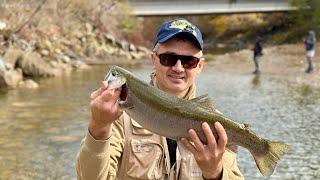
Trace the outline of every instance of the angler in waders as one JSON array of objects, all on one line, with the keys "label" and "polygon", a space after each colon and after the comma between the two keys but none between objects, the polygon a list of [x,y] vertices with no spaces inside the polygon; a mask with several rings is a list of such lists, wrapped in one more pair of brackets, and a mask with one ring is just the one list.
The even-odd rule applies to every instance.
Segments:
[{"label": "angler in waders", "polygon": [[316,41],[316,36],[314,31],[312,30],[308,31],[308,33],[307,37],[304,41],[306,52],[308,66],[305,72],[308,73],[312,73],[313,71],[313,65],[312,60],[315,54],[315,46],[314,48]]}]

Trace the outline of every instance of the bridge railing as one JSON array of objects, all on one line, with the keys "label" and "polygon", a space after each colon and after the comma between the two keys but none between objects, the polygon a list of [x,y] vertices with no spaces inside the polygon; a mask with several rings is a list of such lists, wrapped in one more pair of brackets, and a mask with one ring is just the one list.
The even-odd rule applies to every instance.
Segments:
[{"label": "bridge railing", "polygon": [[286,11],[296,9],[288,4],[288,0],[199,0],[197,1],[191,0],[130,0],[129,2],[133,9],[133,13],[136,15],[148,16],[149,15],[164,15],[199,14],[203,14],[226,13],[233,13],[256,12],[263,12],[282,11]]}]

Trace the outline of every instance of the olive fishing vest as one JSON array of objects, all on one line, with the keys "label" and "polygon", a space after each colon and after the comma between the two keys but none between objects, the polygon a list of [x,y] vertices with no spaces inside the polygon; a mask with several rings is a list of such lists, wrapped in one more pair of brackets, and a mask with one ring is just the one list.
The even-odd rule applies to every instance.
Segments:
[{"label": "olive fishing vest", "polygon": [[[166,138],[153,133],[143,127],[131,118],[124,111],[123,116],[124,138],[125,136],[123,151],[121,161],[118,165],[117,179],[122,180],[139,180],[143,179],[148,180],[148,179],[165,180],[203,180],[202,173],[195,160],[192,153],[188,151],[183,153],[186,157],[181,157],[178,147],[176,151],[176,163],[170,168],[170,159],[167,145]],[[224,169],[224,171],[231,168],[236,158],[236,154],[228,150],[226,150],[222,158]],[[185,99],[191,99],[195,97],[196,87],[194,83],[189,90]],[[155,75],[153,72],[151,75],[151,84],[156,86]],[[215,111],[216,109],[212,103],[212,107]],[[233,173],[237,173],[237,171]]]},{"label": "olive fishing vest", "polygon": [[201,171],[196,162],[192,154],[190,153],[185,157],[180,156],[179,150],[177,150],[177,160],[175,164],[170,168],[170,161],[166,138],[153,133],[145,129],[125,113],[123,115],[123,119],[125,139],[124,148],[122,156],[117,175],[117,179],[126,180],[148,179],[171,180],[184,180],[188,179],[197,180],[203,179]]}]

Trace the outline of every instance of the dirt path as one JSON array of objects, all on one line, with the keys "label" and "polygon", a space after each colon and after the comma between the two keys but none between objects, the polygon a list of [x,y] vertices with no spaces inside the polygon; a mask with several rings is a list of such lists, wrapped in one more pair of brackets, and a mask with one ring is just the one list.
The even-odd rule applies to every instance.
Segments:
[{"label": "dirt path", "polygon": [[[264,54],[261,58],[260,64],[261,70],[261,75],[270,75],[285,76],[291,81],[293,81],[299,84],[304,84],[320,88],[320,42],[316,46],[316,54],[313,60],[314,64],[314,72],[311,74],[304,73],[307,66],[306,58],[303,44],[284,45],[272,47],[266,47],[263,52]],[[229,73],[240,74],[251,74],[254,70],[254,66],[252,54],[253,54],[251,50],[242,50],[237,52],[224,54],[225,55],[210,55],[206,56],[207,62],[209,64],[217,67],[217,71],[221,71]]]}]

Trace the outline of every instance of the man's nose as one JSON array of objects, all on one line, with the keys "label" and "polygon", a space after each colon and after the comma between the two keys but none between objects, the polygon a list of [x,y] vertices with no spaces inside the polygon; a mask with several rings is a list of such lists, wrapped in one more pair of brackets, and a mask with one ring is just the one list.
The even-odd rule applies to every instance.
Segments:
[{"label": "man's nose", "polygon": [[181,62],[181,60],[177,60],[176,64],[173,66],[172,65],[172,70],[177,71],[175,72],[180,72],[184,71],[184,68]]}]

